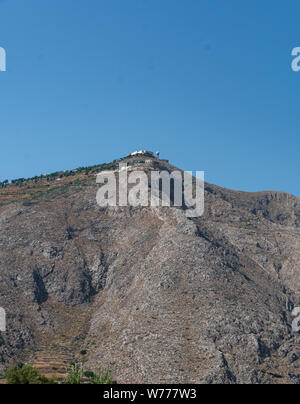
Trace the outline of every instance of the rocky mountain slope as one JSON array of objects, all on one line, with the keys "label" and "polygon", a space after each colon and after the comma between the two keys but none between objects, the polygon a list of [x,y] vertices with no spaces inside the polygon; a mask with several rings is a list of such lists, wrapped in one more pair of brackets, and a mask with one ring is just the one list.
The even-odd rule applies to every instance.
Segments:
[{"label": "rocky mountain slope", "polygon": [[[97,185],[93,174],[86,172],[72,177],[60,187],[55,183],[43,184],[43,191],[33,198],[26,182],[18,188],[7,187],[0,192],[0,295],[0,305],[7,310],[7,332],[0,334],[0,365],[2,370],[15,361],[34,361],[41,349],[53,366],[55,353],[67,352],[68,356],[85,362],[85,368],[95,369],[100,365],[109,366],[115,379],[121,383],[300,383],[300,336],[292,330],[292,308],[300,304],[300,199],[281,192],[243,193],[205,184],[205,215],[196,219],[187,219],[182,210],[174,208],[100,208],[96,202]],[[153,164],[171,170],[173,166],[153,160]],[[130,159],[131,163],[142,164],[146,162]],[[87,355],[79,354],[83,349]]]}]

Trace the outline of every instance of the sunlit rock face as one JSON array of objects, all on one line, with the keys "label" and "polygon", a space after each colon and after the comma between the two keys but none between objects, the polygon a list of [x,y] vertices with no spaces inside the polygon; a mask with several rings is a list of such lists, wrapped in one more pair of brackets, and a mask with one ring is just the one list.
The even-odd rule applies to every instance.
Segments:
[{"label": "sunlit rock face", "polygon": [[0,304],[7,312],[7,331],[0,334],[0,361],[2,370],[11,363],[29,360],[40,347],[49,351],[67,349],[76,358],[81,349],[86,349],[85,366],[90,369],[109,365],[115,381],[125,383],[300,383],[300,337],[292,328],[292,309],[300,303],[300,201],[293,196],[278,192],[246,193],[231,191],[207,183],[205,193],[205,215],[199,218],[189,220],[180,208],[100,208],[96,202],[97,185],[92,183],[87,186],[69,187],[63,194],[42,196],[29,203],[20,201],[2,205],[0,209]]}]

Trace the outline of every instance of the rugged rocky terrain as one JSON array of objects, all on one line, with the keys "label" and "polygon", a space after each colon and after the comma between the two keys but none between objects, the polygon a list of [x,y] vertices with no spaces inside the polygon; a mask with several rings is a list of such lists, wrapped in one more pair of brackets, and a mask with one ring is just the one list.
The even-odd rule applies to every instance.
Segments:
[{"label": "rugged rocky terrain", "polygon": [[[174,208],[100,208],[96,202],[97,187],[95,179],[88,176],[76,179],[53,192],[44,192],[34,198],[22,196],[22,188],[18,188],[18,197],[4,198],[13,191],[8,187],[0,192],[0,304],[7,312],[7,333],[0,333],[0,365],[2,370],[15,361],[38,361],[40,351],[43,358],[51,357],[51,366],[55,367],[55,358],[69,357],[86,362],[84,367],[92,369],[109,365],[114,378],[121,383],[300,383],[300,336],[292,330],[292,309],[300,303],[300,200],[293,196],[280,192],[243,193],[205,184],[205,215],[196,219],[187,219],[183,210]],[[166,163],[156,163],[162,168],[173,169]],[[86,356],[78,353],[83,350],[87,351]]]}]

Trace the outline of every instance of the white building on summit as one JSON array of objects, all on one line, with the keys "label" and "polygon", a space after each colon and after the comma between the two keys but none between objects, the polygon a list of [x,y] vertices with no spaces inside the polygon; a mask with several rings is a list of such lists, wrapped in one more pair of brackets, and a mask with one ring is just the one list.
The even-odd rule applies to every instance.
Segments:
[{"label": "white building on summit", "polygon": [[152,151],[144,150],[139,150],[141,151],[136,151],[130,154],[130,156],[136,156],[143,155],[150,156],[148,155],[153,156],[154,156],[154,153]]}]

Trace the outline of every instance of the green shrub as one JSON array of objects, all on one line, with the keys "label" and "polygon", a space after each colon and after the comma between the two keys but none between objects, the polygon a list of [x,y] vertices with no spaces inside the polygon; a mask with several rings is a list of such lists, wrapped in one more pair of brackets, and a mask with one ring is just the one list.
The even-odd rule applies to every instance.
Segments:
[{"label": "green shrub", "polygon": [[7,380],[7,384],[56,384],[55,378],[48,378],[40,374],[37,369],[29,365],[25,364],[21,364],[12,367],[6,371],[5,376]]},{"label": "green shrub", "polygon": [[[40,374],[37,369],[27,364],[19,364],[14,366],[7,370],[4,376],[7,380],[7,384],[58,384],[55,378],[48,378]],[[90,384],[113,384],[112,377],[109,369],[108,368],[104,371],[100,366],[98,372],[87,371],[83,372],[81,365],[77,363],[72,363],[70,370],[66,370],[67,374],[65,379],[61,384],[81,384],[85,383]],[[82,380],[84,376],[86,379]]]},{"label": "green shrub", "polygon": [[92,378],[96,377],[95,376],[95,373],[91,371],[85,371],[84,374],[85,377],[89,379]]},{"label": "green shrub", "polygon": [[90,384],[111,384],[113,383],[111,374],[109,368],[107,368],[104,372],[100,366],[98,374],[95,374],[91,377],[89,379]]},{"label": "green shrub", "polygon": [[79,364],[75,363],[71,365],[71,369],[70,372],[67,372],[67,376],[65,380],[64,379],[64,384],[81,384],[82,382],[83,373],[81,368]]}]

